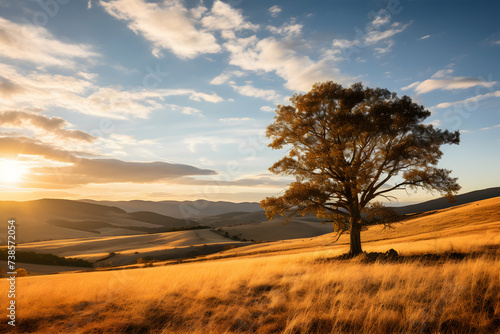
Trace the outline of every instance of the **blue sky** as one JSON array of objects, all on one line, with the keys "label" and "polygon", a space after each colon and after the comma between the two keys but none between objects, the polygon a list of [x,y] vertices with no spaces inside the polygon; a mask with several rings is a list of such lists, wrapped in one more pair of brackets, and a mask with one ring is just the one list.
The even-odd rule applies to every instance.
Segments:
[{"label": "blue sky", "polygon": [[[500,46],[499,2],[490,1],[464,2],[442,1],[262,1],[239,0],[217,1],[76,0],[0,1],[0,166],[2,170],[1,199],[32,199],[41,197],[150,200],[207,198],[211,200],[254,201],[280,193],[292,179],[271,175],[267,169],[285,153],[268,148],[265,127],[272,121],[277,104],[287,104],[291,94],[309,91],[313,83],[329,80],[346,85],[361,81],[369,87],[381,87],[409,96],[433,112],[428,122],[449,130],[461,130],[461,145],[445,147],[441,167],[453,170],[465,192],[499,185],[500,105],[499,72]],[[411,195],[396,193],[401,202],[429,199],[432,195],[421,191]]]}]

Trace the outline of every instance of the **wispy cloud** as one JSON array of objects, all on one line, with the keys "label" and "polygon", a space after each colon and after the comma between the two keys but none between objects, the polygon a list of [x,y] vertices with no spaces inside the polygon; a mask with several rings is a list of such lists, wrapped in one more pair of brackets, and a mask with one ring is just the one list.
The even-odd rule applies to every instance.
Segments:
[{"label": "wispy cloud", "polygon": [[335,54],[325,52],[317,62],[308,56],[298,54],[296,50],[285,41],[270,37],[259,40],[255,35],[250,37],[230,41],[224,44],[225,48],[230,52],[230,64],[237,66],[245,70],[258,72],[274,72],[286,81],[285,85],[289,90],[309,91],[314,83],[322,81],[331,80],[341,83],[352,82],[353,79],[345,76],[341,74],[336,65],[336,61]]},{"label": "wispy cloud", "polygon": [[19,128],[23,129],[30,128],[36,131],[40,131],[45,134],[53,135],[63,140],[75,140],[87,142],[91,142],[95,141],[96,137],[82,131],[65,129],[71,125],[65,120],[59,117],[48,117],[44,115],[22,111],[5,111],[0,113],[0,127]]},{"label": "wispy cloud", "polygon": [[442,78],[446,77],[450,75],[454,72],[454,69],[450,68],[445,69],[441,70],[440,70],[435,73],[430,77],[434,79],[438,78]]},{"label": "wispy cloud", "polygon": [[494,86],[497,82],[492,82],[484,81],[480,79],[464,77],[452,77],[454,78],[442,79],[428,79],[422,82],[418,81],[411,84],[400,89],[405,90],[412,89],[420,94],[427,93],[436,90],[460,90],[479,86],[486,87],[490,87]]},{"label": "wispy cloud", "polygon": [[114,0],[110,1],[100,1],[100,3],[109,14],[118,19],[128,22],[128,27],[136,33],[141,35],[153,44],[152,54],[158,57],[162,56],[162,50],[168,50],[182,58],[192,58],[200,54],[207,53],[216,53],[220,51],[220,47],[212,34],[201,27],[197,27],[197,23],[199,18],[206,8],[202,7],[190,11],[184,7],[180,0],[168,0],[158,3],[149,3],[142,0]]},{"label": "wispy cloud", "polygon": [[232,180],[222,179],[214,179],[210,180],[193,178],[194,177],[185,177],[174,180],[180,184],[187,185],[203,185],[210,186],[208,185],[219,186],[229,186],[252,187],[279,187],[279,188],[287,186],[293,179],[289,178],[277,177],[272,175],[262,174],[256,175],[251,175]]},{"label": "wispy cloud", "polygon": [[441,103],[433,107],[434,108],[442,109],[457,105],[469,105],[472,103],[476,103],[482,100],[493,97],[500,97],[500,91],[496,91],[490,93],[479,95],[474,96],[466,99],[452,102],[447,102]]},{"label": "wispy cloud", "polygon": [[497,33],[492,34],[487,38],[482,42],[488,44],[491,46],[495,47],[500,45],[500,32],[495,32]]},{"label": "wispy cloud", "polygon": [[55,37],[46,29],[40,26],[29,25],[15,23],[4,18],[0,17],[0,56],[8,58],[21,60],[30,62],[39,66],[54,66],[66,68],[75,68],[83,62],[91,60],[99,56],[99,54],[92,50],[91,46],[83,44],[74,44],[62,42]]},{"label": "wispy cloud", "polygon": [[500,128],[500,124],[498,124],[496,125],[488,127],[485,127],[480,129],[481,131],[490,130],[496,128]]},{"label": "wispy cloud", "polygon": [[246,96],[260,98],[270,101],[277,101],[281,99],[281,97],[275,90],[269,89],[263,89],[255,87],[251,85],[237,86],[239,85],[233,84],[232,83],[231,87],[240,94]]},{"label": "wispy cloud", "polygon": [[218,0],[214,2],[214,3],[210,12],[201,19],[201,22],[204,27],[209,30],[217,30],[222,31],[223,37],[230,38],[234,38],[234,34],[233,31],[246,30],[257,30],[259,26],[246,21],[240,10],[232,8],[230,5]]},{"label": "wispy cloud", "polygon": [[430,79],[415,82],[407,86],[400,88],[403,90],[407,90],[412,89],[419,94],[427,93],[436,90],[460,90],[479,86],[484,87],[491,87],[495,85],[496,81],[485,81],[478,78],[460,77],[454,77],[450,75],[454,72],[453,65],[455,64],[449,64],[447,69],[440,70],[433,74]]},{"label": "wispy cloud", "polygon": [[[175,96],[185,96],[194,101],[199,102],[203,101],[213,103],[220,103],[223,99],[214,92],[205,93],[190,89],[152,89],[148,90],[143,88],[127,90],[120,86],[100,87],[87,80],[71,76],[40,74],[36,72],[18,72],[16,68],[0,64],[0,94],[4,99],[0,101],[0,108],[43,108],[58,107],[85,114],[120,119],[125,119],[133,117],[140,118],[146,118],[152,111],[164,108],[163,104],[168,104],[167,98]],[[195,108],[191,109],[182,109],[192,114]]]},{"label": "wispy cloud", "polygon": [[210,84],[216,85],[220,85],[225,83],[229,81],[233,76],[240,77],[245,76],[245,74],[244,72],[235,70],[236,71],[225,71],[210,81]]},{"label": "wispy cloud", "polygon": [[301,24],[296,23],[293,21],[289,23],[284,23],[283,25],[279,27],[271,26],[267,26],[267,30],[275,34],[283,35],[284,36],[291,37],[299,35],[302,33],[303,25]]},{"label": "wispy cloud", "polygon": [[262,111],[269,112],[274,112],[275,110],[276,109],[269,106],[263,106],[259,109]]},{"label": "wispy cloud", "polygon": [[356,30],[357,38],[353,40],[343,39],[334,39],[332,42],[332,46],[336,49],[341,50],[346,57],[350,57],[354,53],[360,53],[360,49],[371,47],[379,57],[390,52],[395,44],[394,36],[404,31],[412,22],[404,24],[400,22],[395,22],[391,23],[391,15],[381,10],[365,27],[365,32],[358,28]]},{"label": "wispy cloud", "polygon": [[367,45],[372,45],[381,41],[386,40],[403,31],[411,24],[409,23],[404,25],[398,22],[395,22],[389,26],[386,30],[369,30],[364,40]]},{"label": "wispy cloud", "polygon": [[430,37],[430,35],[426,35],[421,37],[418,39],[422,40],[426,39]]},{"label": "wispy cloud", "polygon": [[220,121],[227,124],[236,125],[244,123],[248,121],[250,121],[253,119],[246,117],[242,117],[244,118],[220,118],[219,121]]},{"label": "wispy cloud", "polygon": [[282,10],[278,5],[273,5],[275,6],[270,7],[268,10],[271,16],[273,17],[277,17]]}]

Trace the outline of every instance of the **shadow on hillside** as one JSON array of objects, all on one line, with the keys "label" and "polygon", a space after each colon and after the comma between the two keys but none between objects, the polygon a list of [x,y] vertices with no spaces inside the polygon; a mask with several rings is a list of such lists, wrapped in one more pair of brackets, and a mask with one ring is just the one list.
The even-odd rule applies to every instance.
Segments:
[{"label": "shadow on hillside", "polygon": [[393,248],[386,252],[371,252],[369,253],[365,252],[362,254],[353,258],[346,254],[334,257],[319,259],[316,261],[320,263],[338,261],[352,261],[362,263],[372,263],[376,262],[387,263],[396,263],[419,262],[423,264],[435,264],[453,261],[459,261],[483,257],[487,257],[496,259],[500,257],[500,245],[485,245],[476,251],[468,253],[462,252],[425,253],[424,254],[404,255],[399,255]]}]

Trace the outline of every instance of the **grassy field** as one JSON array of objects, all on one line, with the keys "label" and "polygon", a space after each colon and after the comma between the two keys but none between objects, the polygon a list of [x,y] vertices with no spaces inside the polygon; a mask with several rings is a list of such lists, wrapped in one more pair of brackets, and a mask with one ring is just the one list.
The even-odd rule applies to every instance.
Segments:
[{"label": "grassy field", "polygon": [[[345,245],[325,246],[328,236],[290,242],[254,245],[246,252],[240,247],[238,257],[172,265],[160,265],[150,268],[26,277],[17,278],[17,332],[56,333],[376,333],[500,333],[500,297],[499,198],[418,217],[403,224],[404,229],[391,231],[384,237],[375,238],[375,231],[366,231],[365,249],[372,251],[393,248],[401,252],[399,258],[373,260],[365,255],[349,260],[341,260],[337,256],[347,249]],[[2,294],[0,300],[3,310],[8,301],[7,295]],[[0,326],[0,332],[7,332],[10,328],[4,320]],[[4,279],[0,287],[6,292],[7,285]],[[272,250],[265,254],[254,254],[267,250]]]}]

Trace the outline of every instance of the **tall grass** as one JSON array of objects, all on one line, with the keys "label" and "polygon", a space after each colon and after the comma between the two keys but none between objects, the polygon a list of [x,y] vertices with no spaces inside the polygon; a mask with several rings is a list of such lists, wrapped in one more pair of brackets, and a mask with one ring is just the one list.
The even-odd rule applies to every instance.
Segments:
[{"label": "tall grass", "polygon": [[[500,262],[495,254],[458,261],[450,260],[443,262],[410,261],[401,263],[363,263],[360,258],[348,261],[328,260],[328,251],[304,254],[228,260],[129,270],[18,278],[18,331],[44,333],[277,333],[339,333],[343,332],[372,333],[500,333]],[[7,304],[7,296],[0,296],[2,306]],[[9,329],[2,323],[0,330]],[[7,285],[2,281],[3,292]]]}]

